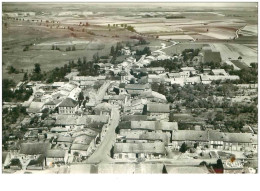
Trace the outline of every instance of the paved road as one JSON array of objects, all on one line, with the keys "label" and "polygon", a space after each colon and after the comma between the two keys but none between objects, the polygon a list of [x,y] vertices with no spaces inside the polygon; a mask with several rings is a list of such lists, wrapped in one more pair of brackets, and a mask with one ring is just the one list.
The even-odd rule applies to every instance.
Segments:
[{"label": "paved road", "polygon": [[98,147],[96,151],[89,157],[87,162],[90,163],[91,163],[110,162],[114,160],[110,157],[110,151],[112,147],[116,140],[116,135],[115,130],[119,123],[120,116],[119,111],[118,109],[114,108],[113,107],[111,115],[113,117],[108,125],[107,131],[104,138],[101,143]]}]

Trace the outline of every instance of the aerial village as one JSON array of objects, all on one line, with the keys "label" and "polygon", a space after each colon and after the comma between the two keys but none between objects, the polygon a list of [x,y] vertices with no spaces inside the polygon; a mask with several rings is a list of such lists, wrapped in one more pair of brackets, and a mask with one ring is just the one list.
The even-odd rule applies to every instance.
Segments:
[{"label": "aerial village", "polygon": [[[97,75],[80,75],[81,71],[72,64],[69,72],[64,76],[64,80],[54,81],[50,83],[26,79],[9,90],[13,92],[23,90],[31,91],[29,98],[22,102],[3,102],[3,117],[8,119],[8,115],[18,108],[22,116],[17,117],[17,122],[13,124],[4,120],[3,133],[2,171],[6,173],[138,173],[257,173],[257,151],[258,147],[257,134],[257,113],[252,109],[252,105],[257,106],[257,81],[247,81],[241,79],[239,66],[243,65],[243,59],[221,61],[220,52],[214,52],[207,46],[199,50],[187,49],[178,55],[170,56],[160,50],[152,51],[146,48],[142,53],[138,52],[128,45],[124,45],[111,48],[111,55],[116,51],[125,56],[124,60],[119,63],[103,62],[102,59],[96,59],[92,67],[96,70]],[[248,120],[232,122],[235,115],[238,119],[246,113]],[[249,67],[255,69],[253,64]]]}]

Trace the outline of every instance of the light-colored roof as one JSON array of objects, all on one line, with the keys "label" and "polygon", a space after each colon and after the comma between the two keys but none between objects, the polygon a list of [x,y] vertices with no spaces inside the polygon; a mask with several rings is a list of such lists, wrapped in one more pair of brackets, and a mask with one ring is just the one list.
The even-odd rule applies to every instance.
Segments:
[{"label": "light-colored roof", "polygon": [[32,113],[36,113],[41,112],[41,110],[44,104],[43,102],[31,102],[31,103],[27,111],[27,112]]},{"label": "light-colored roof", "polygon": [[70,72],[72,73],[68,73],[65,77],[65,78],[69,79],[73,77],[74,76],[76,76],[80,73],[78,72]]},{"label": "light-colored roof", "polygon": [[120,130],[120,136],[123,136],[123,139],[140,140],[152,140],[154,141],[159,140],[165,143],[169,142],[168,141],[168,137],[167,134],[163,133],[155,132],[151,132],[139,133],[135,131],[131,131],[127,132],[125,131],[121,132]]},{"label": "light-colored roof", "polygon": [[228,75],[224,69],[212,69],[212,73],[215,75],[221,75],[221,74],[226,76],[227,75]]},{"label": "light-colored roof", "polygon": [[169,104],[157,103],[148,103],[147,106],[147,112],[156,113],[169,113],[170,111],[170,109]]},{"label": "light-colored roof", "polygon": [[55,82],[51,85],[55,87],[60,87],[66,84],[64,83],[66,82]]},{"label": "light-colored roof", "polygon": [[165,144],[162,142],[156,142],[154,143],[115,143],[114,149],[114,153],[148,153],[161,154],[165,154],[166,152],[165,148]]},{"label": "light-colored roof", "polygon": [[142,92],[140,95],[140,97],[152,98],[156,98],[164,101],[167,101],[165,95],[159,93],[154,91],[145,91],[147,92]]},{"label": "light-colored roof", "polygon": [[195,67],[182,67],[181,70],[184,71],[197,71],[193,68]]},{"label": "light-colored roof", "polygon": [[130,128],[134,130],[134,129],[147,130],[154,130],[152,131],[158,130],[171,131],[178,130],[178,123],[174,122],[157,121],[132,121],[128,123],[132,124],[131,125]]},{"label": "light-colored roof", "polygon": [[204,75],[206,74],[202,75],[201,76],[202,83],[204,81],[205,81],[222,80],[220,81],[231,80],[238,80],[239,78],[239,76],[233,75],[224,76],[222,75]]},{"label": "light-colored roof", "polygon": [[165,71],[165,68],[161,67],[150,67],[152,68],[147,68],[147,71],[156,71],[154,72],[159,71]]}]

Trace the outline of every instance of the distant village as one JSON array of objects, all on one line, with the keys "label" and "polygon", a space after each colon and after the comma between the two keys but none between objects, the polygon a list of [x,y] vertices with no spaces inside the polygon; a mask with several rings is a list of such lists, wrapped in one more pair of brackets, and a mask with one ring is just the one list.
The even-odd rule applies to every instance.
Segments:
[{"label": "distant village", "polygon": [[[50,83],[27,79],[10,88],[10,92],[31,91],[31,95],[24,101],[3,101],[3,141],[2,163],[4,173],[35,172],[66,173],[204,173],[257,173],[258,126],[257,119],[257,98],[258,86],[257,81],[242,79],[245,65],[242,59],[222,61],[220,52],[215,52],[208,47],[204,47],[196,52],[192,49],[185,49],[182,54],[168,55],[160,50],[139,52],[128,46],[124,45],[118,51],[125,57],[120,63],[102,62],[102,59],[97,59],[93,66],[96,70],[97,75],[80,75],[82,71],[76,68],[71,68],[70,72],[66,73],[63,80],[55,81]],[[12,118],[16,115],[11,112],[19,110],[14,124]],[[255,65],[248,67],[252,69]]]}]

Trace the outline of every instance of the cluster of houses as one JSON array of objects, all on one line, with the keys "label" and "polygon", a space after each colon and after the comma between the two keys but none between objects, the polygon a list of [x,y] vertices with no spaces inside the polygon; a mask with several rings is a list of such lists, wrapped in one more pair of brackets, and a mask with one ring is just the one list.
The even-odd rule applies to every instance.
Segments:
[{"label": "cluster of houses", "polygon": [[[228,80],[239,80],[238,76],[229,75],[224,69],[207,69],[201,74],[193,67],[183,67],[177,72],[167,72],[163,67],[148,67],[152,60],[178,59],[178,56],[170,57],[160,51],[154,51],[151,56],[143,55],[138,62],[131,55],[133,54],[127,47],[122,50],[124,55],[129,55],[125,61],[117,65],[98,63],[94,65],[105,74],[98,76],[78,76],[78,71],[73,71],[66,76],[68,82],[55,82],[51,84],[45,84],[41,82],[30,82],[26,84],[21,83],[17,85],[33,89],[33,95],[23,105],[31,117],[36,115],[41,116],[46,108],[52,113],[44,121],[47,127],[31,128],[25,133],[23,142],[16,148],[9,152],[5,152],[3,163],[4,168],[21,169],[43,169],[57,164],[78,163],[84,161],[93,154],[104,138],[106,129],[110,121],[113,108],[117,108],[121,113],[119,125],[116,129],[116,139],[111,150],[111,158],[120,162],[166,159],[169,151],[179,151],[184,143],[188,149],[196,148],[213,151],[208,154],[209,160],[214,159],[214,163],[223,156],[218,151],[239,152],[256,152],[258,145],[256,132],[252,130],[246,133],[227,133],[210,130],[203,131],[199,128],[194,130],[180,130],[177,122],[169,122],[170,115],[173,111],[167,101],[165,95],[153,91],[151,87],[152,83],[171,85],[176,84],[180,85],[200,83],[209,84],[217,80],[223,81]],[[204,48],[197,58],[203,62],[218,61],[219,53]],[[170,165],[161,166],[165,173],[187,173],[187,167],[184,163],[177,168]],[[249,85],[237,85],[241,94],[249,89],[252,94],[257,93],[257,86]],[[189,168],[190,172],[205,173],[209,172],[204,165],[202,168],[198,162]],[[109,81],[105,76],[111,72],[120,76],[120,80]],[[20,125],[25,125],[30,122],[30,118],[25,118]],[[142,73],[148,74],[138,79],[134,78]],[[96,91],[94,86],[98,83],[102,86]],[[83,100],[89,99],[85,102],[79,99],[79,94],[83,94]],[[100,172],[105,171],[110,167],[101,168]],[[227,171],[230,166],[224,165]],[[8,108],[14,107],[9,103]]]}]

